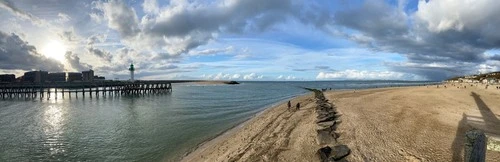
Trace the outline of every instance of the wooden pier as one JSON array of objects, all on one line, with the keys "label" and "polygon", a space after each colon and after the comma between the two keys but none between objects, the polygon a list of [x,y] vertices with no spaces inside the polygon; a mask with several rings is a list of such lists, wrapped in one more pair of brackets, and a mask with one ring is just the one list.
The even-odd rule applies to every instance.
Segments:
[{"label": "wooden pier", "polygon": [[18,83],[0,84],[0,98],[4,99],[21,98],[29,99],[30,98],[49,98],[53,96],[57,99],[58,96],[64,98],[67,94],[70,98],[73,94],[77,99],[79,95],[83,97],[96,97],[110,95],[138,95],[155,94],[168,93],[172,92],[172,83],[176,81],[137,81],[133,82],[119,81],[107,81],[103,82],[72,82],[50,83]]}]

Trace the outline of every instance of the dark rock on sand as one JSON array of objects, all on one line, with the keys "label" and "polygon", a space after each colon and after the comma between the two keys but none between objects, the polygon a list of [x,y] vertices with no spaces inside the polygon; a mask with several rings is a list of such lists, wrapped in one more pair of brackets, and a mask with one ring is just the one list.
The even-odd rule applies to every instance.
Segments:
[{"label": "dark rock on sand", "polygon": [[350,154],[350,149],[345,145],[338,145],[331,148],[331,158],[336,161],[339,160],[340,160]]},{"label": "dark rock on sand", "polygon": [[325,126],[323,127],[329,126],[327,127],[332,126],[335,124],[335,121],[325,121],[327,122],[321,122],[316,124],[319,126]]},{"label": "dark rock on sand", "polygon": [[316,124],[317,123],[318,123],[330,121],[334,121],[336,118],[335,114],[331,113],[332,114],[326,114],[317,116]]},{"label": "dark rock on sand", "polygon": [[320,116],[324,116],[334,114],[336,113],[332,110],[326,111],[327,110],[323,111],[316,111],[317,115]]},{"label": "dark rock on sand", "polygon": [[330,154],[332,149],[328,146],[321,148],[317,151],[318,156],[319,155],[322,162],[328,162]]}]

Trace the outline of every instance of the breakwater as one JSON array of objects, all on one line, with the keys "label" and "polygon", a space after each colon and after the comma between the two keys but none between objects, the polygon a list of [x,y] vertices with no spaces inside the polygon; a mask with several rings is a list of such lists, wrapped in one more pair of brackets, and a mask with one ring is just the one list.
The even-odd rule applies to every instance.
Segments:
[{"label": "breakwater", "polygon": [[322,91],[314,89],[307,89],[314,92],[316,101],[316,107],[315,112],[317,113],[316,120],[316,130],[317,134],[316,141],[321,148],[316,151],[320,158],[320,161],[324,162],[333,161],[348,161],[344,158],[349,155],[351,151],[348,146],[343,144],[337,140],[341,135],[337,132],[337,127],[341,122],[340,118],[341,114],[337,111],[335,106],[326,99]]}]

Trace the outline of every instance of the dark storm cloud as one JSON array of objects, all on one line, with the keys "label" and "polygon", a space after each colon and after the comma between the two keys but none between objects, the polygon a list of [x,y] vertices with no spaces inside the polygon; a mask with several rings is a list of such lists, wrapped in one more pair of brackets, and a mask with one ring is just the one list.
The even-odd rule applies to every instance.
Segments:
[{"label": "dark storm cloud", "polygon": [[18,35],[14,34],[8,34],[0,31],[0,69],[15,69],[30,70],[34,69],[38,70],[59,71],[63,71],[63,65],[59,62],[45,57],[38,53],[36,48],[21,39]]},{"label": "dark storm cloud", "polygon": [[[396,7],[390,6],[382,1],[367,1],[360,7],[356,9],[337,12],[334,18],[336,25],[355,29],[358,33],[348,33],[348,38],[365,38],[367,39],[351,39],[376,51],[382,51],[398,53],[404,55],[408,59],[407,64],[387,64],[392,70],[397,71],[418,74],[433,80],[440,80],[448,77],[457,75],[477,72],[477,66],[487,61],[488,57],[483,53],[488,50],[500,47],[500,36],[496,35],[488,35],[484,33],[491,33],[490,28],[484,27],[492,24],[500,25],[498,18],[491,21],[487,20],[480,22],[475,22],[483,25],[470,25],[460,29],[450,28],[445,28],[439,31],[433,31],[429,21],[437,18],[446,19],[445,15],[432,14],[432,19],[428,21],[426,15],[421,16],[419,12],[427,11],[421,7],[414,16],[409,16],[404,12]],[[481,17],[488,18],[496,14],[495,12],[483,12]],[[444,65],[442,66],[429,67],[424,65],[430,63]],[[439,22],[447,22],[452,20],[442,20]],[[426,3],[421,0],[420,3]]]},{"label": "dark storm cloud", "polygon": [[[140,47],[159,48],[165,49],[169,55],[177,55],[188,52],[192,49],[204,44],[216,37],[219,32],[241,33],[250,30],[263,31],[278,23],[284,22],[290,19],[299,20],[299,22],[316,26],[323,26],[329,16],[327,11],[313,2],[282,0],[257,0],[217,1],[213,2],[197,1],[186,2],[182,1],[173,1],[166,7],[161,8],[158,13],[148,13],[143,17],[139,23],[135,10],[121,1],[112,0],[108,2],[98,2],[94,3],[95,14],[100,15],[106,19],[109,27],[119,32],[126,42]],[[148,9],[144,9],[146,12],[158,7],[148,5]]]}]

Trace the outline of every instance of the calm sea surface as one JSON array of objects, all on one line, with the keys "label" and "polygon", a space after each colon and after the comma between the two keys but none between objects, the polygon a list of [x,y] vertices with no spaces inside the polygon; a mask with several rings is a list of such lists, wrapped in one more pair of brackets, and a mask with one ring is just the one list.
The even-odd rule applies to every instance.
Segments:
[{"label": "calm sea surface", "polygon": [[257,113],[274,104],[290,98],[307,92],[299,87],[345,89],[360,89],[376,87],[412,85],[425,84],[430,82],[366,81],[334,81],[332,82],[244,82],[238,85],[213,85],[173,84],[173,92],[169,94],[138,96],[104,96],[89,98],[76,97],[69,98],[66,93],[64,100],[60,93],[57,100],[53,97],[49,99],[18,99],[0,100],[0,161],[163,161],[176,161],[186,152],[195,147],[200,143],[214,137],[219,134],[250,118]]}]

